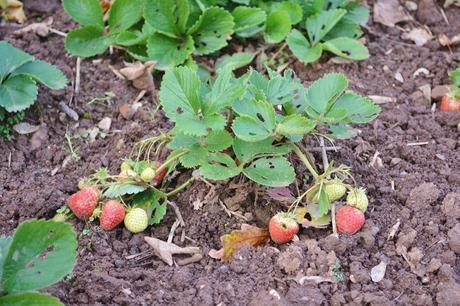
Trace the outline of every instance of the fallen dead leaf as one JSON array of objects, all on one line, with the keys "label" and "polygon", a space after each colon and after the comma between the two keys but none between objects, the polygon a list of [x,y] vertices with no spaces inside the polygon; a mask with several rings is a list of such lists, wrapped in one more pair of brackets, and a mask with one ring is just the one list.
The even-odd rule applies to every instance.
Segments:
[{"label": "fallen dead leaf", "polygon": [[431,34],[426,29],[422,28],[415,28],[410,31],[402,34],[402,38],[406,40],[411,40],[418,46],[422,46],[424,45],[433,38]]},{"label": "fallen dead leaf", "polygon": [[262,245],[268,242],[270,237],[268,230],[260,228],[246,224],[241,224],[241,230],[233,230],[231,233],[221,236],[221,239],[223,246],[220,250],[212,250],[208,253],[210,257],[216,259],[220,259],[224,261],[230,260],[234,255],[237,249],[243,246],[252,246],[254,247]]},{"label": "fallen dead leaf", "polygon": [[444,4],[444,8],[447,8],[453,4],[457,6],[460,6],[460,0],[445,0]]},{"label": "fallen dead leaf", "polygon": [[268,196],[276,201],[279,201],[285,203],[292,203],[295,199],[295,198],[292,194],[289,188],[285,187],[282,187],[278,188],[271,188],[267,190],[267,194]]},{"label": "fallen dead leaf", "polygon": [[377,22],[389,27],[394,27],[398,23],[403,21],[407,21],[412,19],[410,15],[407,14],[397,0],[378,0],[374,5],[374,13],[373,17],[375,22]]},{"label": "fallen dead leaf", "polygon": [[455,45],[460,43],[460,34],[458,34],[450,38],[445,34],[444,33],[440,33],[438,36],[438,39],[441,45],[445,47],[446,46],[450,46]]},{"label": "fallen dead leaf", "polygon": [[125,68],[120,69],[120,73],[129,80],[133,81],[133,86],[141,90],[148,90],[152,92],[155,90],[155,87],[153,79],[152,73],[151,73],[156,64],[156,61],[149,61],[143,64],[141,63],[127,63]]},{"label": "fallen dead leaf", "polygon": [[305,217],[308,212],[308,209],[305,207],[299,207],[294,211],[296,222],[302,225],[306,225],[310,222]]},{"label": "fallen dead leaf", "polygon": [[12,33],[18,36],[27,33],[31,32],[41,37],[45,37],[48,36],[50,27],[53,23],[53,19],[49,18],[48,20],[41,22],[37,23],[33,23],[20,29]]},{"label": "fallen dead leaf", "polygon": [[4,6],[3,5],[4,17],[5,19],[10,21],[14,21],[23,24],[26,19],[26,17],[23,8],[23,3],[17,0],[6,0],[6,2]]},{"label": "fallen dead leaf", "polygon": [[190,255],[193,257],[198,258],[197,254],[201,254],[201,249],[198,247],[180,247],[173,243],[169,243],[152,237],[145,236],[144,239],[153,249],[155,254],[166,263],[171,266],[173,263],[173,259],[172,255],[179,254],[183,254]]},{"label": "fallen dead leaf", "polygon": [[302,276],[295,280],[301,285],[305,285],[303,284],[307,282],[312,282],[316,284],[319,284],[325,282],[333,283],[334,281],[333,279],[329,277],[315,276]]}]

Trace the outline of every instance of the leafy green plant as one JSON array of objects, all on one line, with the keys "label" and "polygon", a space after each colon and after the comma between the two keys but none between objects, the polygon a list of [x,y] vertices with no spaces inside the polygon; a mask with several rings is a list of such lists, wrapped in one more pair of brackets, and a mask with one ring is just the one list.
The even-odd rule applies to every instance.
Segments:
[{"label": "leafy green plant", "polygon": [[0,136],[7,140],[11,140],[12,138],[13,126],[18,123],[19,123],[24,119],[25,113],[24,111],[20,111],[15,113],[8,113],[4,108],[0,107]]},{"label": "leafy green plant", "polygon": [[450,72],[449,73],[449,77],[450,77],[452,81],[452,85],[449,88],[449,96],[458,101],[460,100],[460,67]]},{"label": "leafy green plant", "polygon": [[[220,70],[214,82],[203,82],[192,68],[178,67],[165,73],[159,94],[162,108],[169,120],[175,125],[168,133],[142,140],[134,150],[138,154],[131,166],[135,173],[120,182],[119,176],[109,176],[104,172],[99,179],[93,177],[90,185],[106,188],[104,195],[113,198],[127,195],[131,200],[146,191],[152,198],[151,202],[161,200],[166,202],[167,198],[183,188],[198,176],[206,180],[226,180],[241,174],[261,185],[271,187],[286,187],[294,181],[296,174],[288,158],[292,151],[304,163],[313,178],[313,185],[293,203],[292,209],[296,209],[299,203],[306,199],[311,203],[309,213],[314,219],[323,220],[328,213],[331,204],[325,190],[332,176],[351,178],[350,169],[343,165],[334,168],[333,162],[322,174],[318,173],[297,144],[308,136],[321,135],[338,138],[348,138],[355,134],[350,124],[359,124],[371,122],[380,113],[380,108],[369,99],[347,90],[348,82],[344,75],[335,73],[328,74],[305,88],[290,69],[281,75],[269,70],[268,78],[253,69],[238,79],[234,77],[230,68]],[[162,191],[167,185],[157,188],[142,182],[137,176],[150,162],[150,156],[166,145],[172,151],[157,173],[167,167],[171,171],[179,165],[188,169],[196,169],[196,175],[171,192]]]},{"label": "leafy green plant", "polygon": [[0,107],[4,108],[7,112],[16,112],[24,110],[31,106],[36,101],[38,90],[37,83],[42,84],[52,89],[61,89],[66,85],[67,79],[61,71],[54,66],[46,62],[36,59],[32,56],[14,47],[5,41],[0,41]]},{"label": "leafy green plant", "polygon": [[77,245],[76,234],[68,223],[40,220],[25,221],[17,228],[13,236],[0,236],[0,305],[63,305],[58,299],[50,295],[34,291],[46,287],[60,280],[71,272],[76,260],[76,251]]}]

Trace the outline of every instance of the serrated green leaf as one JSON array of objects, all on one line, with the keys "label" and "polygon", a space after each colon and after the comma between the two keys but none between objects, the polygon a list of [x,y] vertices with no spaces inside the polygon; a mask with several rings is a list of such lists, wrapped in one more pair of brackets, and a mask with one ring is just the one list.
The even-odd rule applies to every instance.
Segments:
[{"label": "serrated green leaf", "polygon": [[278,43],[284,40],[289,33],[292,25],[289,16],[287,12],[283,11],[277,11],[268,15],[265,28],[264,38],[267,43]]},{"label": "serrated green leaf", "polygon": [[224,130],[220,130],[222,131],[213,131],[208,134],[205,139],[205,143],[206,149],[212,152],[222,151],[226,149],[232,145],[233,141],[233,139],[230,133]]},{"label": "serrated green leaf", "polygon": [[295,114],[288,116],[284,117],[279,123],[276,128],[276,133],[290,138],[294,137],[297,138],[303,137],[303,136],[311,131],[315,128],[315,122],[314,122],[299,114]]},{"label": "serrated green leaf", "polygon": [[40,220],[24,221],[16,230],[3,265],[4,271],[2,279],[3,285],[3,290],[10,293],[43,288],[56,282],[72,271],[74,265],[76,260],[76,252],[77,246],[76,235],[71,225],[63,222],[59,222]]},{"label": "serrated green leaf", "polygon": [[104,53],[111,44],[111,38],[104,36],[103,28],[98,26],[89,26],[70,31],[67,35],[65,42],[65,47],[73,56],[89,57],[100,54]]},{"label": "serrated green leaf", "polygon": [[329,212],[330,206],[330,202],[324,189],[323,187],[320,192],[319,203],[318,212],[320,216],[325,215]]},{"label": "serrated green leaf", "polygon": [[308,107],[310,107],[315,111],[320,114],[325,113],[330,103],[336,99],[342,94],[348,86],[348,81],[346,77],[342,74],[334,73],[329,73],[309,86],[306,92],[305,96]]},{"label": "serrated green leaf", "polygon": [[133,58],[137,60],[142,62],[146,62],[150,60],[150,59],[147,54],[147,46],[143,44],[141,44],[137,45],[129,46],[127,50],[126,50],[129,55]]},{"label": "serrated green leaf", "polygon": [[286,145],[273,145],[274,138],[270,137],[264,140],[256,142],[248,142],[238,138],[235,138],[233,144],[233,150],[235,154],[239,161],[245,163],[253,159],[254,157],[265,154],[274,155],[284,155],[288,153],[291,149]]},{"label": "serrated green leaf", "polygon": [[21,66],[13,72],[10,76],[21,75],[25,75],[33,79],[38,82],[43,84],[52,89],[59,89],[64,88],[67,82],[66,76],[58,69],[54,66],[46,62],[39,60],[34,60],[36,61],[29,62]]},{"label": "serrated green leaf", "polygon": [[347,118],[346,122],[361,123],[366,123],[370,122],[376,118],[380,112],[380,107],[376,105],[369,99],[365,97],[358,95],[354,93],[346,93],[340,97],[333,106],[330,111],[331,112],[339,108],[345,109]]},{"label": "serrated green leaf", "polygon": [[179,158],[182,165],[186,168],[192,168],[206,163],[208,155],[208,151],[205,148],[198,145],[192,145],[189,149],[188,153]]},{"label": "serrated green leaf", "polygon": [[250,164],[249,166],[243,169],[243,173],[250,179],[262,185],[272,187],[282,187],[287,186],[293,182],[295,178],[295,174],[294,170],[289,162],[286,158],[278,156],[279,157],[267,157],[258,159]]},{"label": "serrated green leaf", "polygon": [[186,36],[184,40],[167,36],[159,33],[155,33],[147,40],[147,53],[150,59],[157,61],[156,69],[165,70],[171,69],[183,63],[191,55],[194,50],[194,42],[192,36]]},{"label": "serrated green leaf", "polygon": [[227,45],[227,40],[233,32],[234,23],[232,15],[229,12],[222,8],[216,7],[212,7],[205,10],[196,23],[190,29],[188,33],[192,35],[194,39],[196,48],[195,53],[201,55],[209,54],[222,48]]},{"label": "serrated green leaf", "polygon": [[219,70],[218,76],[212,86],[211,92],[207,95],[205,101],[202,106],[202,111],[205,116],[220,112],[226,107],[231,106],[233,102],[242,97],[245,92],[245,88],[241,81],[237,80],[233,75],[230,69]]},{"label": "serrated green leaf", "polygon": [[168,117],[172,120],[176,122],[180,115],[184,114],[197,114],[201,107],[201,99],[199,95],[201,86],[201,81],[197,75],[196,72],[186,67],[179,67],[171,71],[167,71],[162,80],[160,92],[160,99],[163,109]]},{"label": "serrated green leaf", "polygon": [[189,1],[177,0],[163,0],[159,1],[145,1],[144,16],[147,23],[161,33],[174,38],[180,38],[186,31],[186,27],[190,12]]},{"label": "serrated green leaf", "polygon": [[17,75],[7,79],[0,86],[0,106],[7,110],[9,112],[14,112],[21,111],[28,108],[35,102],[38,92],[37,86],[33,80],[29,77],[25,75]]},{"label": "serrated green leaf", "polygon": [[200,139],[200,138],[196,136],[192,136],[179,133],[175,135],[175,136],[169,144],[168,142],[168,148],[172,149],[176,149],[188,147],[199,143]]},{"label": "serrated green leaf", "polygon": [[104,27],[103,16],[103,12],[101,8],[98,0],[63,0],[62,2],[64,9],[72,18],[83,26],[97,26]]},{"label": "serrated green leaf", "polygon": [[240,53],[235,53],[231,55],[227,54],[220,58],[216,65],[216,69],[218,70],[223,69],[228,69],[232,71],[241,68],[250,64],[253,60],[255,56],[255,54],[250,52],[238,52]]},{"label": "serrated green leaf", "polygon": [[264,30],[264,23],[267,17],[265,11],[259,8],[255,7],[238,6],[231,12],[234,18],[235,26],[234,28],[237,35],[243,37],[248,37],[252,36]]},{"label": "serrated green leaf", "polygon": [[10,236],[0,236],[0,279],[2,279],[3,272],[3,268],[4,260],[5,260],[8,253],[9,247],[11,243],[12,239],[12,237]]},{"label": "serrated green leaf", "polygon": [[167,210],[167,203],[165,202],[161,204],[159,202],[154,208],[154,212],[152,216],[149,221],[149,225],[159,224],[162,220],[166,214]]},{"label": "serrated green leaf", "polygon": [[331,132],[333,137],[339,139],[348,139],[356,136],[357,135],[357,131],[348,125],[343,123],[341,123],[334,125],[330,125],[328,126],[330,131]]},{"label": "serrated green leaf", "polygon": [[255,142],[263,140],[271,136],[273,131],[267,129],[258,121],[246,115],[242,115],[235,119],[232,125],[232,129],[237,137],[243,140],[251,142]]},{"label": "serrated green leaf", "polygon": [[299,30],[293,29],[290,33],[287,38],[287,43],[290,49],[297,58],[301,61],[305,63],[311,63],[317,61],[321,57],[323,49],[322,44],[318,44],[314,47],[310,47],[310,45],[308,41],[305,37]]},{"label": "serrated green leaf", "polygon": [[324,3],[323,9],[326,10],[333,10],[338,8],[342,8],[346,6],[349,2],[349,0],[325,0]]},{"label": "serrated green leaf", "polygon": [[128,29],[142,18],[143,5],[142,0],[116,0],[112,5],[110,9],[109,14],[108,22],[111,33],[119,32]]},{"label": "serrated green leaf", "polygon": [[308,18],[306,21],[306,27],[311,44],[314,46],[323,39],[326,35],[342,18],[346,14],[346,10],[340,9],[334,9],[336,10],[325,11]]},{"label": "serrated green leaf", "polygon": [[324,0],[304,0],[300,1],[303,6],[304,14],[307,17],[309,17],[319,13],[322,11],[324,4]]},{"label": "serrated green leaf", "polygon": [[346,37],[341,37],[330,40],[323,43],[323,48],[337,55],[347,59],[354,60],[364,60],[369,58],[369,52],[367,48],[357,40]]},{"label": "serrated green leaf", "polygon": [[1,57],[0,64],[0,83],[2,83],[4,78],[9,74],[19,67],[26,63],[34,60],[34,57],[13,46],[5,41],[0,41],[0,53]]},{"label": "serrated green leaf", "polygon": [[11,294],[4,296],[0,297],[0,305],[17,306],[26,306],[30,305],[37,306],[65,306],[58,299],[50,295],[36,292],[21,292],[16,294]]},{"label": "serrated green leaf", "polygon": [[237,166],[232,158],[226,154],[222,153],[214,153],[209,155],[207,163],[200,167],[200,173],[204,178],[212,180],[224,180],[235,176],[241,173],[241,169]]},{"label": "serrated green leaf", "polygon": [[344,17],[344,19],[345,19],[356,24],[359,24],[364,25],[367,21],[369,18],[369,8],[366,7],[358,3],[352,2],[351,2],[345,6],[347,13]]},{"label": "serrated green leaf", "polygon": [[129,183],[115,183],[108,187],[103,193],[105,197],[110,198],[117,198],[128,194],[130,195],[139,193],[145,190],[146,188],[145,186],[137,185]]},{"label": "serrated green leaf", "polygon": [[237,114],[241,115],[245,115],[251,117],[259,125],[264,127],[268,131],[273,131],[276,125],[276,116],[275,111],[271,103],[267,101],[263,100],[259,100],[253,99],[249,100],[248,99],[236,101],[233,105],[233,109]]},{"label": "serrated green leaf", "polygon": [[460,86],[460,68],[458,68],[454,70],[449,72],[449,76],[454,84],[458,86]]},{"label": "serrated green leaf", "polygon": [[285,1],[281,2],[277,2],[272,5],[272,11],[285,11],[288,15],[290,19],[291,24],[293,25],[299,23],[302,19],[303,14],[301,6],[293,1]]},{"label": "serrated green leaf", "polygon": [[138,31],[121,31],[120,33],[116,35],[114,40],[114,44],[122,46],[133,46],[144,42],[146,39],[142,33]]},{"label": "serrated green leaf", "polygon": [[357,39],[363,35],[363,33],[359,25],[343,18],[337,23],[335,27],[330,30],[324,38],[325,41],[341,37],[348,37],[353,39]]}]

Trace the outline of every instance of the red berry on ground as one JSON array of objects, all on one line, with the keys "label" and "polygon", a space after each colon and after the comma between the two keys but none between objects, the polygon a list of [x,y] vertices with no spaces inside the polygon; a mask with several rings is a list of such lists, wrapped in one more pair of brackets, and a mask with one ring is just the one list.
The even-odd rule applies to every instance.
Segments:
[{"label": "red berry on ground", "polygon": [[99,217],[100,227],[105,230],[109,231],[113,229],[123,221],[125,216],[125,209],[123,205],[119,202],[115,200],[110,200],[103,204],[101,213]]},{"label": "red berry on ground", "polygon": [[336,213],[336,223],[337,229],[339,233],[353,235],[361,229],[365,222],[365,218],[364,213],[360,210],[350,206],[346,205],[339,208]]},{"label": "red berry on ground", "polygon": [[269,223],[269,231],[271,239],[276,243],[281,244],[287,243],[293,239],[294,235],[298,233],[299,229],[299,226],[296,220],[291,216],[286,213],[279,213],[272,217]]},{"label": "red berry on ground", "polygon": [[445,112],[450,111],[455,111],[460,112],[460,100],[457,100],[453,98],[448,95],[446,95],[442,97],[441,105],[440,107],[441,111]]},{"label": "red berry on ground", "polygon": [[86,186],[79,191],[70,196],[67,201],[69,207],[75,215],[78,218],[85,221],[91,217],[98,202],[100,197],[100,193],[98,189],[94,187],[90,187]]}]

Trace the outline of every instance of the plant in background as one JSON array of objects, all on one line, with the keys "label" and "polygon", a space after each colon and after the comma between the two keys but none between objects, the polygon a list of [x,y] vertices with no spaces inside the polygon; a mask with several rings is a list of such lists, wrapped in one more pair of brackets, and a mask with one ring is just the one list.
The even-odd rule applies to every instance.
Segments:
[{"label": "plant in background", "polygon": [[[167,198],[181,190],[197,177],[215,181],[229,179],[241,174],[261,185],[271,187],[289,186],[295,179],[296,174],[287,156],[292,152],[303,162],[313,179],[311,187],[296,199],[287,214],[294,214],[300,203],[307,203],[308,212],[316,225],[324,225],[330,222],[329,211],[332,203],[344,196],[347,188],[352,191],[352,187],[342,181],[351,177],[349,168],[343,165],[336,167],[332,164],[322,173],[318,173],[297,144],[307,136],[316,135],[339,138],[346,138],[355,135],[350,123],[366,123],[371,121],[380,113],[380,108],[368,99],[353,92],[347,91],[348,81],[344,75],[335,73],[328,74],[305,88],[290,70],[281,75],[269,70],[268,78],[255,71],[251,71],[239,78],[235,78],[229,69],[220,70],[214,82],[202,82],[194,69],[186,67],[179,67],[169,71],[164,75],[160,91],[160,103],[167,117],[174,123],[174,127],[166,133],[143,140],[135,149],[138,153],[136,161],[128,161],[122,164],[122,172],[117,176],[110,176],[104,169],[90,177],[86,183],[105,189],[104,196],[115,199],[124,195],[123,201],[146,207],[149,219],[155,209],[150,224],[159,222],[166,211]],[[152,169],[151,178],[168,168],[169,173],[179,165],[189,169],[197,169],[192,177],[171,191],[167,191],[167,180],[160,186],[142,180],[142,174],[147,167]],[[160,168],[150,161],[150,156],[158,153],[165,144],[172,151]]]},{"label": "plant in background", "polygon": [[18,226],[13,236],[0,236],[0,305],[63,305],[58,299],[50,295],[34,291],[51,285],[62,279],[72,271],[76,260],[76,252],[77,244],[75,232],[69,223],[39,220],[25,221]]},{"label": "plant in background", "polygon": [[450,72],[449,75],[452,81],[452,85],[449,87],[449,91],[448,94],[443,96],[442,99],[440,109],[441,107],[441,111],[460,111],[460,68],[457,68],[457,69]]},{"label": "plant in background", "polygon": [[37,83],[42,84],[52,89],[61,89],[66,85],[67,79],[61,71],[54,66],[46,62],[36,59],[32,56],[14,47],[5,41],[0,41],[0,128],[2,135],[8,139],[11,134],[11,126],[15,124],[18,120],[22,120],[23,114],[20,113],[29,107],[36,101],[38,90]]}]

